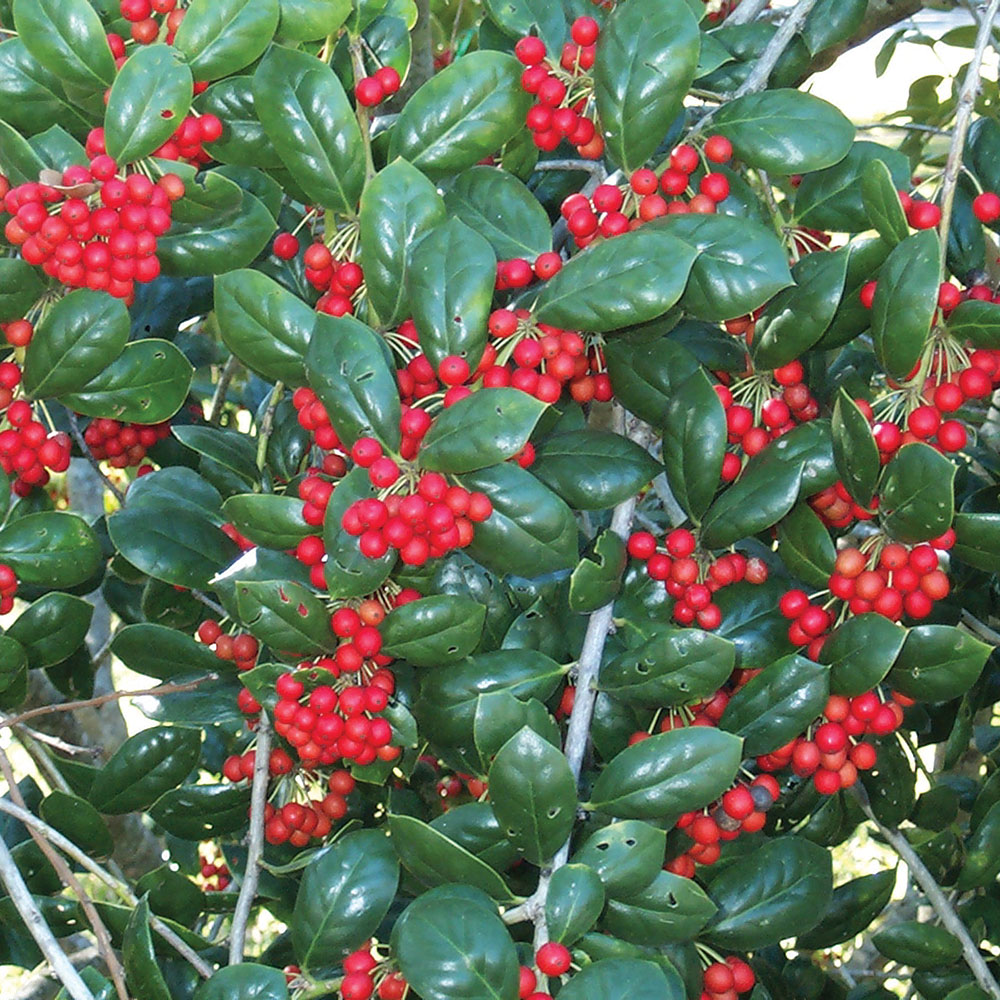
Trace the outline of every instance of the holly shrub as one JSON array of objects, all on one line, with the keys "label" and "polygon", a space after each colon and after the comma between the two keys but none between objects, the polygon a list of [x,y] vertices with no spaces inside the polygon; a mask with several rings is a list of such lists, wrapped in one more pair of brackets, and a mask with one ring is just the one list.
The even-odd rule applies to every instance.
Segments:
[{"label": "holly shrub", "polygon": [[[999,660],[1000,416],[990,403],[1000,382],[1000,103],[982,65],[1000,0],[974,5],[945,41],[967,51],[957,77],[914,80],[907,108],[862,129],[808,89],[813,72],[925,4],[859,0],[800,0],[772,11],[756,0],[469,0],[0,0],[0,515],[0,770],[0,954],[13,996],[108,1000],[840,1000],[1000,998]],[[877,56],[881,73],[899,41],[934,42],[904,24]]]}]

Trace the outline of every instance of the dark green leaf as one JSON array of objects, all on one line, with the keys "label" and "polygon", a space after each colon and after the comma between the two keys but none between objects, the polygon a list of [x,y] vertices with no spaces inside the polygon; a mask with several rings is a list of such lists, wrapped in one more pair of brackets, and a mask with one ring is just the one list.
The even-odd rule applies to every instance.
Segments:
[{"label": "dark green leaf", "polygon": [[59,663],[66,659],[82,645],[89,629],[94,610],[93,605],[80,598],[57,592],[52,592],[40,598],[23,611],[7,631],[7,635],[23,645],[27,654],[29,668],[43,668]]},{"label": "dark green leaf", "polygon": [[106,111],[104,125],[106,151],[120,164],[129,163],[150,155],[171,137],[187,114],[191,104],[193,81],[191,69],[182,60],[180,52],[172,46],[158,43],[138,47],[119,72],[111,89]]},{"label": "dark green leaf", "polygon": [[39,812],[42,819],[87,852],[99,857],[110,857],[115,845],[112,835],[105,821],[91,804],[83,798],[57,789],[51,792],[40,804]]},{"label": "dark green leaf", "polygon": [[812,587],[826,588],[836,557],[836,550],[826,527],[808,504],[799,503],[778,524],[779,553],[787,569],[800,580]]},{"label": "dark green leaf", "polygon": [[493,20],[509,35],[514,38],[536,33],[545,41],[549,54],[557,56],[566,37],[566,20],[561,5],[550,0],[485,0],[485,6]]},{"label": "dark green leaf", "polygon": [[510,739],[526,726],[557,748],[561,745],[559,727],[545,706],[535,698],[520,700],[507,690],[500,690],[478,696],[473,727],[473,740],[482,765],[482,774],[486,773],[494,756]]},{"label": "dark green leaf", "polygon": [[41,172],[46,168],[46,164],[26,140],[13,128],[5,122],[0,121],[0,169],[12,184],[20,184],[38,181]]},{"label": "dark green leaf", "polygon": [[241,620],[257,638],[280,653],[311,656],[334,649],[337,642],[329,627],[329,615],[322,601],[302,585],[289,581],[238,581],[236,585],[237,604]]},{"label": "dark green leaf", "polygon": [[605,349],[605,356],[616,397],[633,413],[655,426],[662,426],[671,399],[680,385],[698,369],[698,361],[690,351],[671,340],[661,338],[646,344],[634,344],[623,338],[610,340]]},{"label": "dark green leaf", "polygon": [[227,783],[212,785],[185,785],[169,790],[155,802],[149,811],[153,820],[173,836],[192,841],[208,840],[234,833],[246,826],[250,799],[250,787]]},{"label": "dark green leaf", "polygon": [[888,676],[892,688],[906,695],[923,701],[938,702],[948,701],[966,692],[979,677],[991,651],[990,647],[959,628],[946,625],[922,625],[910,629]]},{"label": "dark green leaf", "polygon": [[861,176],[861,192],[866,212],[871,223],[883,239],[895,246],[909,235],[909,227],[894,180],[886,163],[880,160],[872,160],[863,170]]},{"label": "dark green leaf", "polygon": [[8,523],[0,532],[0,562],[11,566],[21,583],[51,587],[71,588],[86,582],[96,573],[101,560],[101,549],[92,529],[82,518],[70,513],[40,512],[26,515]]},{"label": "dark green leaf", "polygon": [[413,601],[393,610],[380,627],[385,654],[404,660],[416,666],[439,666],[462,659],[475,649],[481,636],[486,610],[484,606],[468,598],[454,595],[440,594]]},{"label": "dark green leaf", "polygon": [[861,27],[868,9],[868,0],[820,0],[809,13],[802,27],[801,34],[811,53],[815,55],[825,49],[849,38]]},{"label": "dark green leaf", "polygon": [[620,590],[621,581],[628,559],[625,544],[615,532],[608,530],[601,530],[588,548],[571,575],[568,602],[571,610],[580,613],[588,613],[596,610],[613,600]]},{"label": "dark green leaf", "polygon": [[722,947],[745,950],[762,948],[811,929],[820,921],[832,896],[832,875],[831,856],[827,849],[800,838],[787,836],[766,843],[739,863],[726,868],[710,883],[709,894],[719,908],[706,933],[710,940]]},{"label": "dark green leaf", "polygon": [[956,472],[955,464],[928,445],[917,441],[900,449],[886,467],[881,484],[880,516],[885,529],[892,538],[909,543],[921,542],[939,536],[951,525],[954,514],[953,484]]},{"label": "dark green leaf", "polygon": [[992,349],[1000,347],[1000,305],[975,299],[969,299],[960,303],[947,319],[947,327],[950,334],[959,341],[967,340],[977,347]]},{"label": "dark green leaf", "polygon": [[958,960],[962,953],[961,943],[946,928],[915,920],[896,923],[878,930],[872,937],[872,943],[883,956],[901,964],[920,969],[931,969],[952,964]]},{"label": "dark green leaf", "polygon": [[555,871],[549,883],[545,904],[545,919],[551,940],[570,945],[594,926],[604,907],[605,891],[601,879],[591,867],[579,864],[566,864]]},{"label": "dark green leaf", "polygon": [[335,970],[344,956],[367,940],[380,924],[395,896],[399,877],[399,865],[389,838],[379,830],[359,830],[347,834],[313,857],[303,873],[291,919],[291,939],[299,964],[314,976],[327,976]]},{"label": "dark green leaf", "polygon": [[174,40],[174,46],[187,60],[197,80],[215,80],[229,75],[247,66],[263,54],[278,25],[279,13],[279,0],[192,0]]},{"label": "dark green leaf", "polygon": [[256,114],[252,89],[252,77],[247,75],[230,77],[216,82],[198,99],[196,106],[201,113],[215,114],[223,124],[223,134],[211,144],[211,155],[222,163],[264,168],[281,167],[282,162]]},{"label": "dark green leaf", "polygon": [[151,931],[149,925],[150,913],[147,898],[143,897],[133,910],[126,925],[122,946],[122,957],[127,983],[131,991],[146,1000],[171,1000],[171,995],[154,952]]},{"label": "dark green leaf", "polygon": [[598,873],[611,899],[629,899],[652,883],[662,869],[665,851],[665,832],[641,821],[627,820],[606,826],[592,834],[571,858],[573,863],[586,865]]},{"label": "dark green leaf", "polygon": [[294,548],[302,538],[314,533],[315,528],[304,521],[302,515],[303,504],[298,498],[286,495],[264,494],[239,494],[228,499],[223,508],[225,517],[241,534],[266,547],[284,550]]},{"label": "dark green leaf", "polygon": [[22,135],[33,135],[53,125],[82,122],[82,116],[68,106],[64,89],[58,76],[42,65],[32,56],[19,38],[9,38],[0,45],[0,91],[7,96],[2,113],[3,119]]},{"label": "dark green leaf", "polygon": [[44,288],[35,269],[20,258],[0,258],[0,322],[7,322],[23,317],[42,294]]},{"label": "dark green leaf", "polygon": [[886,870],[874,874],[855,878],[835,888],[830,902],[819,924],[810,931],[797,937],[797,946],[808,951],[823,949],[851,940],[858,934],[863,933],[888,904],[896,884],[896,871]]},{"label": "dark green leaf", "polygon": [[821,659],[830,666],[830,689],[833,694],[856,696],[873,689],[888,673],[906,639],[907,631],[880,615],[869,613],[847,618],[831,635],[822,648]]},{"label": "dark green leaf", "polygon": [[691,939],[697,935],[716,912],[716,907],[697,882],[662,870],[650,885],[626,900],[611,900],[602,921],[602,929],[618,937],[639,945],[658,947],[671,942]]},{"label": "dark green leaf", "polygon": [[629,958],[605,958],[585,967],[573,976],[559,993],[563,1000],[684,1000],[684,992],[679,980],[675,983],[671,982],[660,967],[652,962]]},{"label": "dark green leaf", "polygon": [[176,629],[161,625],[143,622],[126,626],[117,632],[112,643],[111,650],[127,667],[141,674],[167,681],[181,673],[191,674],[215,672],[220,665],[220,661],[208,647]]},{"label": "dark green leaf", "polygon": [[285,975],[281,970],[255,963],[240,963],[219,969],[207,980],[199,985],[194,996],[194,1000],[288,1000],[288,990]]},{"label": "dark green leaf", "polygon": [[279,0],[280,10],[279,32],[281,37],[294,41],[309,41],[324,38],[342,26],[351,12],[351,0]]},{"label": "dark green leaf", "polygon": [[845,487],[856,502],[866,507],[871,501],[881,469],[879,451],[867,419],[845,389],[841,388],[835,401],[831,425],[834,458],[837,468]]},{"label": "dark green leaf", "polygon": [[714,502],[705,515],[702,524],[702,542],[712,548],[722,548],[774,525],[790,511],[798,497],[803,466],[783,463],[779,465],[766,465],[748,466],[739,479]]},{"label": "dark green leaf", "polygon": [[239,431],[194,424],[173,427],[173,434],[184,446],[204,456],[236,475],[248,486],[255,484],[258,478],[258,472],[256,464],[256,447],[253,439]]}]

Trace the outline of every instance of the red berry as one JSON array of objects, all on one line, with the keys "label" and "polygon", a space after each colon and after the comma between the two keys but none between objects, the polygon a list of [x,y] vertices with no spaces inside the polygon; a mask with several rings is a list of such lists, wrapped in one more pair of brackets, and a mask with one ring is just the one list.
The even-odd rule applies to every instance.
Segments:
[{"label": "red berry", "polygon": [[549,976],[560,976],[569,970],[571,963],[571,955],[569,951],[564,945],[551,941],[541,946],[536,955],[536,965],[543,974]]}]

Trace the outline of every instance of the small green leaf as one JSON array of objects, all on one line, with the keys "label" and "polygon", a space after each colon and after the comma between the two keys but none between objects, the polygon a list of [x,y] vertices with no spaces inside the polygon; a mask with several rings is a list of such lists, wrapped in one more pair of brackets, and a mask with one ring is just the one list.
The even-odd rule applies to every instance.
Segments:
[{"label": "small green leaf", "polygon": [[253,62],[264,53],[278,26],[279,0],[192,0],[174,40],[174,46],[184,56],[197,80],[214,80],[231,75]]},{"label": "small green leaf", "polygon": [[155,955],[149,923],[151,915],[147,898],[143,897],[132,911],[125,929],[122,945],[122,958],[128,986],[134,994],[149,1000],[171,1000],[171,995]]},{"label": "small green leaf", "polygon": [[570,609],[578,613],[590,613],[612,601],[618,594],[628,559],[625,543],[615,532],[608,529],[599,532],[588,547],[571,576],[568,599]]},{"label": "small green leaf", "polygon": [[566,864],[555,871],[549,883],[545,904],[545,917],[550,939],[569,946],[594,926],[604,907],[605,901],[605,891],[601,879],[591,867],[579,864]]},{"label": "small green leaf", "polygon": [[836,550],[826,527],[808,504],[799,503],[778,524],[779,553],[786,567],[793,575],[811,587],[826,588],[835,563]]},{"label": "small green leaf", "polygon": [[649,824],[635,820],[627,820],[606,826],[590,835],[572,857],[572,863],[586,865],[596,871],[603,883],[610,899],[629,899],[652,883],[663,868],[666,832]]},{"label": "small green leaf", "polygon": [[957,697],[966,692],[978,679],[991,652],[990,647],[956,627],[945,625],[922,625],[910,629],[888,676],[891,687],[910,697],[931,702],[944,702]]},{"label": "small green leaf", "polygon": [[83,599],[59,592],[51,592],[38,599],[22,612],[8,630],[6,635],[22,644],[27,654],[29,668],[44,668],[60,663],[81,647],[86,637],[94,611],[93,605]]},{"label": "small green leaf", "polygon": [[385,654],[404,660],[416,666],[440,666],[462,659],[477,647],[482,632],[486,611],[484,606],[468,598],[440,593],[414,601],[393,610],[380,627]]},{"label": "small green leaf", "polygon": [[864,169],[861,175],[861,192],[866,211],[873,227],[885,241],[893,245],[900,243],[909,235],[909,228],[896,186],[888,166],[882,160],[872,160]]},{"label": "small green leaf", "polygon": [[847,618],[830,636],[823,646],[820,656],[822,661],[830,666],[830,689],[833,694],[856,696],[875,688],[888,673],[905,641],[908,631],[878,614],[868,613]]},{"label": "small green leaf", "polygon": [[40,512],[26,515],[10,522],[0,530],[0,563],[10,565],[21,583],[48,587],[70,588],[86,582],[96,573],[102,558],[100,546],[93,530],[82,517],[70,513]]},{"label": "small green leaf", "polygon": [[879,451],[867,419],[845,389],[841,388],[835,402],[831,425],[834,458],[837,468],[845,487],[856,502],[866,507],[871,501],[881,469]]},{"label": "small green leaf", "polygon": [[736,483],[726,489],[707,511],[702,522],[702,542],[712,548],[721,548],[773,526],[791,510],[799,494],[803,466],[789,463],[772,466],[759,464],[755,467],[748,466]]},{"label": "small green leaf", "polygon": [[891,537],[903,542],[914,543],[936,538],[950,527],[954,514],[954,482],[957,466],[926,443],[918,442],[907,445],[900,449],[886,467],[881,484],[880,518],[885,529]]},{"label": "small green leaf", "polygon": [[650,885],[626,900],[610,900],[601,924],[602,929],[615,936],[639,945],[657,947],[676,941],[688,940],[696,936],[715,914],[717,908],[697,882],[662,870]]}]

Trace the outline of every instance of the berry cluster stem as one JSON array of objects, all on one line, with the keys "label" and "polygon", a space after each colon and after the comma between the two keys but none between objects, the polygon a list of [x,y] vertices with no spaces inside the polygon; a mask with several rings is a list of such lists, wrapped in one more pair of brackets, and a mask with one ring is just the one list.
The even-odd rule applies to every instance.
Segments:
[{"label": "berry cluster stem", "polygon": [[[370,124],[370,118],[368,109],[358,101],[356,109],[357,118],[365,151],[366,169],[366,179],[370,180],[376,175],[372,152]],[[364,64],[362,40],[358,38],[351,41],[349,48],[354,76],[356,84],[367,75]]]}]

